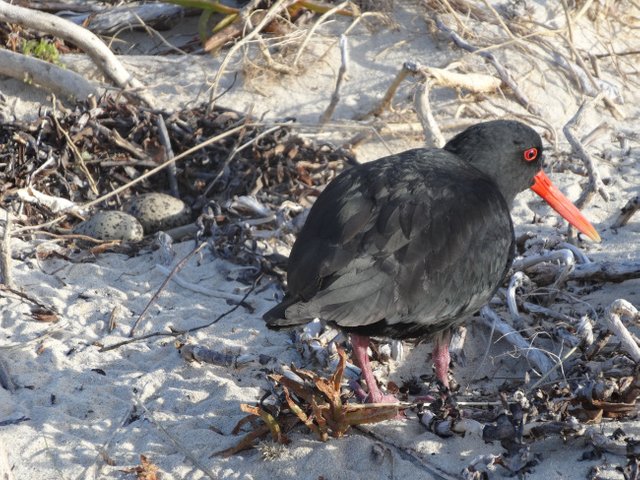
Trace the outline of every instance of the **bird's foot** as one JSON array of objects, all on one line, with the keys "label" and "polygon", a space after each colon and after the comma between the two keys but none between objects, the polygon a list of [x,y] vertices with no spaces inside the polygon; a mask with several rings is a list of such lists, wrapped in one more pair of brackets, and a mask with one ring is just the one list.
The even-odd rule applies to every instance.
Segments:
[{"label": "bird's foot", "polygon": [[[350,385],[359,401],[363,403],[378,404],[385,404],[383,403],[393,404],[401,401],[394,395],[390,394],[384,394],[377,388],[373,391],[368,393],[362,388],[358,382],[352,381]],[[406,416],[401,409],[395,419],[406,419]]]},{"label": "bird's foot", "polygon": [[400,401],[395,395],[389,394],[383,394],[378,390],[377,395],[369,394],[366,399],[366,403],[399,403]]}]

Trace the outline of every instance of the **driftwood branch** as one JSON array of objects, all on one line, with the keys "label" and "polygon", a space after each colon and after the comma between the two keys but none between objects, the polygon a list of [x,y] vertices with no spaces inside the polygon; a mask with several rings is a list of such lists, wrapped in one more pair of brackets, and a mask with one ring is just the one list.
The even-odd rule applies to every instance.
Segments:
[{"label": "driftwood branch", "polygon": [[[421,74],[428,79],[431,79],[433,84],[443,87],[469,90],[476,93],[483,93],[492,92],[496,90],[501,86],[501,81],[489,75],[474,73],[458,73],[443,69],[421,65],[412,61],[408,61],[403,64],[401,69],[393,80],[379,104],[368,112],[358,117],[357,120],[363,120],[373,116],[379,116],[384,110],[388,108],[400,85],[409,75]],[[421,120],[424,126],[424,121]]]},{"label": "driftwood branch", "polygon": [[617,337],[626,353],[638,364],[640,361],[640,348],[638,344],[638,340],[626,327],[622,322],[621,317],[625,316],[637,321],[640,317],[638,310],[629,302],[622,299],[617,299],[606,310],[604,318],[607,328]]},{"label": "driftwood branch", "polygon": [[139,29],[145,26],[151,26],[159,30],[165,29],[177,24],[184,15],[184,8],[180,6],[166,3],[147,3],[143,4],[124,5],[108,8],[98,12],[80,13],[67,17],[67,19],[97,34],[110,35],[125,29]]},{"label": "driftwood branch", "polygon": [[622,208],[620,213],[614,222],[611,227],[614,228],[619,228],[627,224],[636,211],[640,209],[640,196],[635,196]]},{"label": "driftwood branch", "polygon": [[417,115],[422,125],[425,136],[425,142],[427,146],[440,148],[444,146],[446,141],[433,115],[429,99],[429,92],[430,82],[429,78],[425,78],[423,82],[418,87],[416,93],[414,102]]},{"label": "driftwood branch", "polygon": [[640,262],[611,262],[607,261],[603,262],[576,265],[574,269],[568,276],[568,280],[579,281],[604,282],[611,282],[616,283],[631,279],[640,278]]},{"label": "driftwood branch", "polygon": [[481,308],[481,323],[490,328],[495,328],[496,331],[502,334],[502,338],[509,342],[517,348],[540,372],[544,373],[552,369],[554,364],[543,351],[532,346],[530,341],[527,340],[518,332],[501,319],[497,313],[487,306]]},{"label": "driftwood branch", "polygon": [[477,73],[459,73],[444,69],[425,66],[418,66],[419,70],[425,75],[432,78],[437,85],[444,87],[464,89],[476,93],[489,93],[494,92],[501,86],[501,81],[497,78],[490,75]]},{"label": "driftwood branch", "polygon": [[65,99],[83,100],[90,96],[101,96],[102,88],[74,72],[57,66],[48,62],[4,49],[0,49],[0,75],[10,77],[26,83],[33,83],[46,89]]},{"label": "driftwood branch", "polygon": [[588,153],[582,143],[571,130],[576,128],[581,119],[584,112],[585,108],[601,98],[601,94],[591,100],[583,102],[574,115],[563,128],[563,132],[571,146],[575,154],[584,163],[589,175],[589,184],[575,204],[581,208],[588,202],[595,192],[598,192],[605,201],[609,201],[609,195],[601,178],[592,156]]},{"label": "driftwood branch", "polygon": [[9,288],[13,288],[12,272],[11,267],[11,216],[9,212],[5,210],[5,223],[2,241],[0,243],[0,282]]},{"label": "driftwood branch", "polygon": [[472,45],[462,38],[453,30],[445,25],[439,17],[436,17],[435,24],[438,29],[450,38],[449,39],[459,47],[469,52],[475,53],[480,56],[488,60],[496,70],[503,83],[511,89],[519,103],[530,112],[536,115],[541,115],[540,111],[532,104],[513,78],[509,72],[497,59],[493,53],[478,48]]},{"label": "driftwood branch", "polygon": [[[172,147],[170,137],[165,122],[164,117],[159,113],[156,118],[156,123],[158,130],[160,141],[164,148],[165,152],[165,159],[172,159],[175,155]],[[177,168],[175,162],[168,163],[167,170],[168,181],[171,193],[175,198],[180,198],[177,177]]]},{"label": "driftwood branch", "polygon": [[[119,87],[123,89],[144,89],[144,85],[130,74],[109,48],[95,35],[86,29],[67,20],[47,13],[16,6],[0,0],[0,21],[19,24],[25,27],[62,38],[76,45],[89,55],[99,67],[105,76],[109,78]],[[156,107],[153,97],[144,91],[138,91],[137,95],[150,107]]]},{"label": "driftwood branch", "polygon": [[7,451],[5,445],[0,444],[0,479],[5,480],[14,480],[14,476],[12,470],[11,464],[10,464]]},{"label": "driftwood branch", "polygon": [[321,126],[330,120],[340,99],[340,89],[348,68],[349,58],[347,37],[343,35],[340,38],[341,64],[339,69],[333,94],[332,94],[329,106],[326,109],[321,116],[319,122]]},{"label": "driftwood branch", "polygon": [[[256,26],[239,41],[233,45],[225,57],[217,71],[212,83],[209,108],[213,109],[214,105],[217,100],[217,95],[219,83],[227,69],[228,64],[236,53],[254,39],[280,12],[294,2],[292,0],[277,0],[267,11]],[[255,6],[255,2],[251,2],[242,8],[241,17],[250,10],[246,7]],[[204,47],[206,52],[207,45]]]},{"label": "driftwood branch", "polygon": [[417,73],[417,64],[410,62],[404,62],[400,70],[385,93],[381,101],[373,109],[366,113],[357,117],[356,120],[364,120],[372,116],[377,117],[385,110],[388,108],[400,85],[409,75]]}]

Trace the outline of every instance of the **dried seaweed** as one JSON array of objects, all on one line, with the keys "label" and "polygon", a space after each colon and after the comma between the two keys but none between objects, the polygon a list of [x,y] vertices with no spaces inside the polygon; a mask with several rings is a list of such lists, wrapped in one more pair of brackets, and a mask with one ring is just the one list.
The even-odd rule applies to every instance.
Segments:
[{"label": "dried seaweed", "polygon": [[253,446],[258,439],[270,433],[274,441],[280,443],[288,443],[288,438],[283,434],[298,423],[303,424],[322,441],[327,441],[330,437],[341,437],[353,426],[384,421],[395,418],[405,406],[400,404],[356,404],[347,402],[341,389],[346,362],[346,355],[343,350],[338,349],[339,359],[337,368],[330,378],[324,378],[311,371],[292,368],[293,375],[272,374],[268,377],[274,381],[276,390],[281,393],[277,407],[272,407],[273,412],[268,411],[265,405],[257,406],[241,405],[241,409],[252,414],[242,419],[236,427],[235,433],[245,424],[250,422],[257,417],[262,420],[263,424],[254,425],[254,429],[245,435],[237,445],[215,454],[228,456]]},{"label": "dried seaweed", "polygon": [[[182,110],[171,114],[152,111],[105,96],[97,104],[83,103],[70,110],[57,105],[55,109],[43,110],[39,118],[29,123],[5,123],[0,130],[0,175],[4,180],[0,186],[1,205],[16,214],[15,231],[28,226],[63,233],[77,221],[69,215],[61,226],[44,228],[45,224],[59,217],[53,206],[40,202],[22,202],[16,194],[26,186],[44,196],[64,199],[71,205],[81,206],[126,185],[168,159],[157,126],[157,118],[162,117],[167,127],[171,148],[177,156],[213,137],[235,129],[237,131],[190,154],[176,165],[178,186],[182,198],[194,211],[194,216],[204,213],[199,230],[213,232],[212,247],[219,256],[241,264],[254,266],[253,277],[262,270],[273,271],[270,257],[262,254],[258,239],[280,236],[271,232],[282,227],[287,229],[295,217],[311,204],[322,189],[352,158],[350,153],[327,144],[320,145],[296,135],[292,121],[269,127],[231,110],[217,108],[210,112],[203,106]],[[170,191],[168,175],[156,174],[101,202],[101,208],[116,209],[130,197],[154,191]],[[284,236],[280,241],[291,242],[293,238]],[[281,259],[276,255],[272,258],[278,265]],[[257,230],[265,230],[264,235],[256,235]]]}]

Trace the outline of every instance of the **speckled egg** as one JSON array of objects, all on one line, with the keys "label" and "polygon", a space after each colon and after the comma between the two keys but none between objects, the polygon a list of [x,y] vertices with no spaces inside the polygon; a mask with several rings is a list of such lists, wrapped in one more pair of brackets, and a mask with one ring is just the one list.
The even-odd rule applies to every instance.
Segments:
[{"label": "speckled egg", "polygon": [[87,220],[77,225],[73,230],[74,233],[88,236],[102,240],[119,240],[135,242],[142,240],[144,235],[142,226],[138,220],[132,215],[118,211],[99,211]]},{"label": "speckled egg", "polygon": [[148,193],[129,199],[125,204],[123,210],[137,218],[142,225],[146,234],[154,233],[160,230],[165,230],[184,225],[191,221],[191,209],[181,200],[169,195],[161,193]]}]

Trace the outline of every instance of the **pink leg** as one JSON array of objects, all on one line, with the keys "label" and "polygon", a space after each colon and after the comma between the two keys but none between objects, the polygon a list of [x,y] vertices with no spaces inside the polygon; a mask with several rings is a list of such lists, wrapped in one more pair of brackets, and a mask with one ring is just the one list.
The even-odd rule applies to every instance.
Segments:
[{"label": "pink leg", "polygon": [[449,349],[450,337],[450,331],[447,330],[436,335],[434,339],[434,345],[432,353],[432,358],[435,368],[437,378],[448,390],[449,386],[448,373],[450,361]]},{"label": "pink leg", "polygon": [[367,399],[367,403],[396,403],[398,400],[392,395],[384,395],[379,389],[371,368],[371,365],[367,353],[367,349],[369,345],[369,337],[351,334],[350,337],[353,350],[354,361],[362,371],[362,375],[368,388],[369,392]]}]

